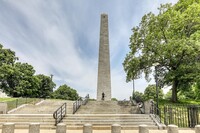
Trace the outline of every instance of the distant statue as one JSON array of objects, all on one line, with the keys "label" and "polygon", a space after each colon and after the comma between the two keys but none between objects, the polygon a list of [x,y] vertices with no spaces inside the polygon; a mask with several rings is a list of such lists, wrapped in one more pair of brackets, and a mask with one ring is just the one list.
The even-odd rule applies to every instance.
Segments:
[{"label": "distant statue", "polygon": [[105,96],[104,91],[102,94],[102,100],[104,100]]}]

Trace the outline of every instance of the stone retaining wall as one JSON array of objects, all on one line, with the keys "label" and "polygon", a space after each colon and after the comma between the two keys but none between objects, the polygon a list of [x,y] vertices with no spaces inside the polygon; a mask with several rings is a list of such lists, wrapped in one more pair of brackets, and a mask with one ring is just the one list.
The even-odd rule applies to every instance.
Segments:
[{"label": "stone retaining wall", "polygon": [[0,114],[6,114],[7,112],[7,107],[8,109],[7,104],[7,103],[4,102],[0,102]]}]

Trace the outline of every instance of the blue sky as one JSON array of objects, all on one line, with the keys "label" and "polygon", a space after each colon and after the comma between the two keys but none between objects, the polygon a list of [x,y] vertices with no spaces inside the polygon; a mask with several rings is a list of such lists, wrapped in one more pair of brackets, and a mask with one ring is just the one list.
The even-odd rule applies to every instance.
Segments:
[{"label": "blue sky", "polygon": [[[98,55],[99,42],[100,22],[100,14],[104,13],[108,14],[109,20],[109,33],[110,49],[111,71],[111,75],[112,97],[119,99],[128,99],[132,92],[132,83],[126,83],[126,76],[122,64],[126,55],[129,51],[129,39],[132,33],[131,29],[139,24],[143,15],[150,12],[157,13],[157,9],[161,3],[176,3],[178,0],[50,0],[0,0],[0,42],[5,48],[9,48],[16,52],[16,56],[20,58],[19,62],[26,62],[34,66],[37,74],[54,75],[53,79],[58,88],[61,84],[66,84],[77,90],[80,95],[84,96],[89,93],[92,98],[96,98]],[[147,83],[143,78],[135,81],[135,89],[138,91],[143,92],[149,83]]]}]

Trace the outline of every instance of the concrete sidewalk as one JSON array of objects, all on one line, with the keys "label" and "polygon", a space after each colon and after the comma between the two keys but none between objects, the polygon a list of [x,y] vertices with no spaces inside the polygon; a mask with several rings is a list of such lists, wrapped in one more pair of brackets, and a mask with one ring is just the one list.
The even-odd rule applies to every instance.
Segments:
[{"label": "concrete sidewalk", "polygon": [[[183,129],[181,130],[180,128],[179,133],[194,133],[196,132],[192,129],[187,129],[183,130]],[[93,133],[111,133],[111,130],[93,130]],[[149,133],[167,133],[167,130],[149,130]],[[139,131],[137,130],[121,130],[121,133],[139,133]],[[18,129],[15,129],[15,133],[28,133],[28,130],[26,129],[20,129],[22,130]],[[56,131],[54,130],[40,130],[40,133],[56,133]],[[67,130],[67,133],[83,133],[83,131],[81,130]],[[0,128],[0,133],[2,132]]]}]

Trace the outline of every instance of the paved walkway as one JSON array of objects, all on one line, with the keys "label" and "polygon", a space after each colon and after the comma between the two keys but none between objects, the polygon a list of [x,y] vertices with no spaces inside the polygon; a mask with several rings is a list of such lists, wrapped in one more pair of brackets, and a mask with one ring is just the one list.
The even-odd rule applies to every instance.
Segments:
[{"label": "paved walkway", "polygon": [[[93,130],[93,133],[111,133],[111,131],[109,130]],[[121,133],[139,133],[139,131],[137,130],[121,130]],[[167,130],[150,130],[149,133],[167,133]],[[179,133],[195,133],[195,131],[190,129],[186,129],[188,130],[179,130]],[[40,130],[40,133],[56,133],[56,131],[54,130]],[[83,131],[81,130],[67,130],[67,133],[83,133]],[[17,129],[16,128],[15,133],[28,133],[28,130],[21,130]],[[1,128],[0,131],[1,133]]]}]

